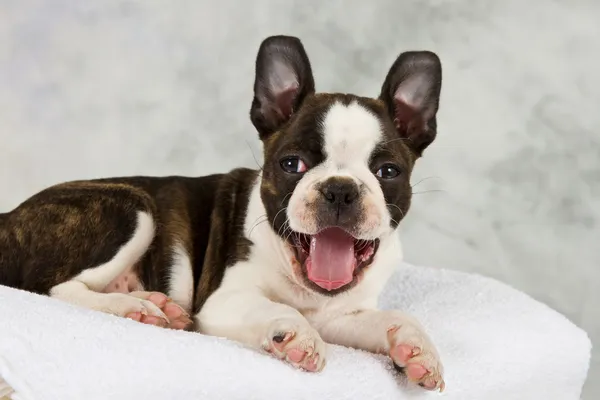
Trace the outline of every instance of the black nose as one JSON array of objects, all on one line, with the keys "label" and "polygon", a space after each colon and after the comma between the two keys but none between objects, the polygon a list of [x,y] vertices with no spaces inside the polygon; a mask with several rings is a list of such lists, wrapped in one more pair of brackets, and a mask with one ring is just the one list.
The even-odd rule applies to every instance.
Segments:
[{"label": "black nose", "polygon": [[342,179],[338,178],[331,178],[322,183],[319,189],[320,192],[323,196],[326,202],[331,204],[340,206],[345,205],[351,205],[359,197],[359,190],[357,185],[352,180],[345,178]]}]

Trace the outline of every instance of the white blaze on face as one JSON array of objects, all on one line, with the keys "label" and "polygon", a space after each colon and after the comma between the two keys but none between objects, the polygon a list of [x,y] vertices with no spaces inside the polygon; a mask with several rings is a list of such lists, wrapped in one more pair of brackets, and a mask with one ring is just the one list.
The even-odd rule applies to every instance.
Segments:
[{"label": "white blaze on face", "polygon": [[346,106],[336,101],[330,108],[325,115],[321,124],[323,137],[325,161],[308,171],[297,185],[289,202],[288,215],[291,229],[300,233],[315,234],[317,229],[315,218],[305,205],[313,201],[320,195],[315,188],[317,184],[333,177],[345,177],[352,178],[362,190],[361,199],[366,215],[364,222],[359,228],[361,239],[374,239],[379,237],[390,229],[390,218],[379,182],[369,167],[369,160],[377,144],[383,140],[382,128],[379,119],[370,111],[355,101]]}]

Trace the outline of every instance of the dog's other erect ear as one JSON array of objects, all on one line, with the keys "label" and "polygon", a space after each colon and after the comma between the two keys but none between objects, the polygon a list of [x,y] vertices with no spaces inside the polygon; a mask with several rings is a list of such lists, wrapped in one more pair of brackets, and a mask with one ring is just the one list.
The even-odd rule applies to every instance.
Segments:
[{"label": "dog's other erect ear", "polygon": [[436,119],[436,114],[438,110],[442,78],[442,72],[441,63],[437,55],[431,52],[423,51],[403,52],[393,64],[386,78],[381,90],[380,99],[384,101],[393,120],[399,135],[406,140],[407,145],[414,151],[417,156],[421,156],[426,147],[435,139],[437,126]]},{"label": "dog's other erect ear", "polygon": [[250,112],[251,120],[258,131],[261,141],[277,130],[290,119],[291,115],[298,109],[305,97],[315,91],[314,79],[308,57],[300,40],[296,37],[284,36],[272,36],[267,38],[261,43],[256,60],[256,74],[254,86],[254,97]]}]

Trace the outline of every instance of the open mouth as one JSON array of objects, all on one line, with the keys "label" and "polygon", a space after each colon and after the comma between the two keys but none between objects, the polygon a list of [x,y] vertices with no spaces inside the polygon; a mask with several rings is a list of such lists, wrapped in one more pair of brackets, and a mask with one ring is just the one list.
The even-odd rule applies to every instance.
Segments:
[{"label": "open mouth", "polygon": [[343,229],[334,227],[324,229],[315,235],[309,235],[297,233],[291,235],[297,258],[309,280],[321,288],[329,292],[343,287],[351,283],[362,269],[371,264],[378,248],[379,240],[363,240],[357,239]]}]

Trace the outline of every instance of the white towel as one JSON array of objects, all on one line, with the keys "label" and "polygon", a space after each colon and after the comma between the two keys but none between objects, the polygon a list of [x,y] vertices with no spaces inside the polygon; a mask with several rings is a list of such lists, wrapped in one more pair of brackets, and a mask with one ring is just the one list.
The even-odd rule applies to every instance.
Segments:
[{"label": "white towel", "polygon": [[319,374],[298,371],[275,359],[226,340],[188,332],[167,330],[75,307],[59,301],[0,286],[0,376],[15,390],[11,398],[20,400],[195,399],[201,400],[304,399],[334,400],[355,399],[422,399],[431,398],[493,400],[575,400],[579,398],[588,369],[591,345],[587,335],[561,315],[527,296],[494,280],[458,272],[403,265],[392,278],[381,299],[382,308],[400,308],[417,316],[431,335],[442,356],[446,372],[446,391],[441,394],[428,392],[395,378],[388,358],[331,345],[327,367]]}]

